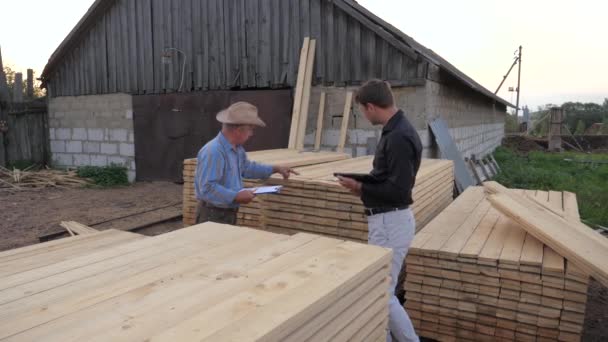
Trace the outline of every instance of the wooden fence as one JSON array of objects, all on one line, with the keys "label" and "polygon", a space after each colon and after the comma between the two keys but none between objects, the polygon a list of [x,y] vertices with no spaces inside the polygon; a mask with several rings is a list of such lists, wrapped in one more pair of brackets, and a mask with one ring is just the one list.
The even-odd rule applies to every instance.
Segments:
[{"label": "wooden fence", "polygon": [[23,161],[31,162],[44,165],[49,163],[49,147],[47,107],[44,101],[31,101],[33,102],[15,103],[9,103],[0,109],[0,165],[6,166],[16,162]]}]

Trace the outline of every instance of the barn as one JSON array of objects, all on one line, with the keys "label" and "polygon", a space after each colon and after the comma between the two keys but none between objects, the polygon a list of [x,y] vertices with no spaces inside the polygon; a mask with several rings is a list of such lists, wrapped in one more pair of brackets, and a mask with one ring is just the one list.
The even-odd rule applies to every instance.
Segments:
[{"label": "barn", "polygon": [[[504,133],[504,124],[507,107],[512,105],[489,91],[432,51],[370,12],[353,0],[97,0],[51,56],[42,74],[42,80],[49,96],[49,131],[52,159],[55,166],[68,166],[121,164],[128,168],[130,180],[179,180],[182,159],[192,157],[204,143],[215,136],[219,127],[213,118],[219,110],[238,100],[250,101],[259,107],[268,127],[257,132],[247,148],[251,150],[287,147],[300,50],[305,36],[316,40],[316,51],[305,143],[309,147],[313,144],[320,93],[327,93],[322,148],[331,150],[338,144],[345,94],[370,78],[385,79],[393,85],[398,103],[419,131],[425,146],[425,157],[438,156],[427,123],[438,116],[445,119],[463,156],[487,154],[499,145]],[[346,150],[356,156],[368,154],[380,134],[379,128],[370,126],[354,106],[350,119]]]}]

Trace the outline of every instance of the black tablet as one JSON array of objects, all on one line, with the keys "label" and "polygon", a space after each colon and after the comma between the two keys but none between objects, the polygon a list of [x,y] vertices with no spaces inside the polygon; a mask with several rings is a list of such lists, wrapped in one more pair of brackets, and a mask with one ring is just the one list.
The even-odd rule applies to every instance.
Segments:
[{"label": "black tablet", "polygon": [[334,173],[334,177],[339,177],[350,178],[362,183],[378,183],[379,181],[377,178],[369,174],[348,173]]}]

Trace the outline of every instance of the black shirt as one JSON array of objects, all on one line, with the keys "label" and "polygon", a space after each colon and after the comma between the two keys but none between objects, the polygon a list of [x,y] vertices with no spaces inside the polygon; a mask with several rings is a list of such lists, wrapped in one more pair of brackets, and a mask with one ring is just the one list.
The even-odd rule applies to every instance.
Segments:
[{"label": "black shirt", "polygon": [[400,109],[388,122],[383,128],[382,135],[376,149],[373,165],[373,169],[371,173],[379,182],[362,184],[362,194],[361,198],[366,208],[395,208],[408,206],[413,203],[412,192],[415,182],[416,175],[419,169],[421,161],[422,144],[417,132],[405,116]]}]

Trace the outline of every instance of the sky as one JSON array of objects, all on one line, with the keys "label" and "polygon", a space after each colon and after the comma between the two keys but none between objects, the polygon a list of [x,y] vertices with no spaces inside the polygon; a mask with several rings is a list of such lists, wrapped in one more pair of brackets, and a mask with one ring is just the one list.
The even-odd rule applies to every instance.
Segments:
[{"label": "sky", "polygon": [[[534,111],[537,107],[548,103],[559,104],[568,101],[595,102],[601,103],[608,95],[608,25],[606,21],[608,1],[600,0],[512,0],[508,1],[488,0],[434,0],[420,1],[398,0],[359,0],[359,3],[437,53],[488,89],[494,91],[513,62],[514,54],[519,45],[523,46],[522,64],[521,105],[527,105]],[[39,77],[49,57],[86,11],[94,0],[1,0],[0,43],[4,64],[25,73],[27,68],[33,68]],[[515,69],[503,86],[499,96],[515,104],[515,94],[508,91],[508,87],[516,87],[517,79]]]}]

